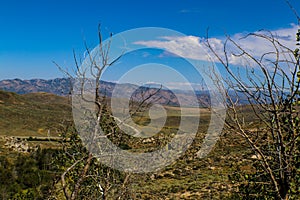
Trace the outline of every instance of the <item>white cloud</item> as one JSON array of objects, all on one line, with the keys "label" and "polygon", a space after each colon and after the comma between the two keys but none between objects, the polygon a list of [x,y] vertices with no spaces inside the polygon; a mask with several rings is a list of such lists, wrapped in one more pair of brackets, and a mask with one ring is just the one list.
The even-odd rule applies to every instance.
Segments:
[{"label": "white cloud", "polygon": [[135,42],[135,44],[143,45],[144,46],[148,47],[164,49],[170,53],[186,58],[201,60],[206,60],[207,58],[207,53],[205,52],[205,48],[203,47],[203,43],[201,42],[199,37],[193,36],[185,36],[181,37],[177,36],[164,36],[166,37],[161,37],[160,40],[140,41]]},{"label": "white cloud", "polygon": [[201,12],[201,9],[183,9],[178,12],[180,13],[197,13]]},{"label": "white cloud", "polygon": [[[275,46],[270,42],[265,39],[261,38],[262,37],[249,36],[245,38],[245,34],[244,34],[239,33],[232,36],[232,39],[238,43],[243,49],[250,53],[254,57],[258,59],[260,59],[265,53],[269,52],[273,52],[275,53],[276,49],[277,48],[281,53],[281,56],[285,56],[282,52],[286,52],[286,49],[281,48],[279,44],[275,43]],[[297,26],[292,24],[290,28],[284,28],[272,31],[271,32],[262,30],[263,31],[258,31],[253,34],[257,34],[270,36],[273,35],[278,41],[280,43],[284,46],[290,49],[294,49],[295,47],[296,40],[295,39],[295,35],[297,31],[298,27]],[[231,56],[229,61],[233,64],[241,64],[241,59],[234,56]],[[265,56],[265,58],[267,58],[273,60],[275,59],[275,54],[271,54]],[[238,51],[236,49],[232,49],[233,53],[234,52]]]},{"label": "white cloud", "polygon": [[193,90],[203,90],[207,88],[203,85],[205,84],[192,83],[188,82],[168,82],[164,85],[167,87],[172,90],[172,89],[187,90],[191,90],[189,89],[193,88]]},{"label": "white cloud", "polygon": [[[173,54],[180,56],[184,58],[199,60],[208,60],[208,54],[214,61],[218,61],[216,59],[209,50],[204,43],[205,39],[200,37],[192,36],[184,36],[180,37],[166,36],[156,40],[144,41],[138,41],[134,43],[148,47],[164,49],[170,53],[164,53],[163,56],[169,56]],[[251,36],[245,37],[248,33],[236,33],[231,37],[237,44],[256,58],[259,58],[267,52],[274,52],[275,50],[274,46],[269,42],[264,39],[257,37]],[[277,38],[280,43],[287,47],[291,49],[295,49],[295,34],[298,28],[296,25],[292,24],[290,28],[283,28],[269,32],[267,31],[259,31],[254,34],[264,34],[269,35],[272,33],[273,36]],[[242,53],[236,46],[229,42],[226,47],[227,47],[229,62],[230,64],[239,65],[252,65],[255,64],[244,57],[238,57],[233,54]],[[223,58],[224,52],[223,53],[225,38],[209,38],[210,43],[215,52]],[[274,55],[269,54],[267,58],[274,59]],[[275,47],[279,47],[278,45]]]},{"label": "white cloud", "polygon": [[162,86],[163,89],[178,90],[191,90],[192,87],[194,91],[195,90],[203,90],[207,89],[204,83],[199,83],[181,82],[156,82],[148,81],[150,82],[146,82],[145,85],[156,88],[160,88]]}]

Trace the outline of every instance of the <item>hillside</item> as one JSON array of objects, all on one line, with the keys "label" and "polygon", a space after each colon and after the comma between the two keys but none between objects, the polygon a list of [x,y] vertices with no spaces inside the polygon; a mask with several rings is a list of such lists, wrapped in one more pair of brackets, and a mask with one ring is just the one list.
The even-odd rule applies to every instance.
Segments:
[{"label": "hillside", "polygon": [[34,93],[22,95],[17,94],[12,92],[8,92],[0,91],[0,135],[19,136],[45,136],[49,130],[51,134],[55,134],[55,128],[65,119],[71,119],[71,107],[66,97],[57,96],[53,94],[45,93]]},{"label": "hillside", "polygon": [[[132,175],[131,179],[133,183],[130,187],[133,193],[137,195],[138,199],[219,199],[226,198],[235,189],[228,177],[236,169],[232,167],[232,163],[236,163],[242,157],[246,154],[248,150],[242,139],[233,133],[229,133],[226,137],[221,136],[213,151],[204,159],[198,159],[195,155],[200,145],[207,128],[207,121],[209,118],[209,111],[205,108],[201,108],[201,120],[199,128],[199,133],[195,139],[195,142],[187,152],[174,163],[162,170],[151,174],[142,175],[136,174]],[[27,136],[25,137],[47,136],[49,129],[52,136],[55,136],[55,129],[60,126],[62,121],[72,119],[71,112],[71,108],[68,98],[42,92],[25,94],[21,95],[15,93],[0,91],[0,135],[13,136]],[[170,111],[170,118],[167,122],[166,127],[163,131],[164,134],[170,134],[178,123],[177,120],[179,112],[177,107],[167,107]],[[144,148],[151,148],[151,143],[135,143],[133,139],[127,144],[135,149]],[[16,153],[2,147],[2,155],[9,157],[11,161],[16,162],[14,160]],[[44,146],[59,147],[59,143],[43,142]],[[42,144],[41,140],[31,144],[32,145]],[[195,108],[190,108],[192,113],[196,111]],[[190,123],[194,123],[192,114]],[[48,163],[54,160],[47,160]]]}]

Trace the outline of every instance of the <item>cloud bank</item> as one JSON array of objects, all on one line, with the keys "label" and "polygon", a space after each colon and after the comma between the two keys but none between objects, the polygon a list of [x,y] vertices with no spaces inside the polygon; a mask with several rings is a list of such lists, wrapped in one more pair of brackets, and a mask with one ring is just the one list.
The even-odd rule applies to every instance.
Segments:
[{"label": "cloud bank", "polygon": [[[211,53],[209,49],[205,44],[206,39],[201,37],[193,36],[184,36],[180,37],[168,36],[163,37],[155,39],[157,40],[142,41],[138,41],[134,43],[137,44],[142,45],[146,47],[164,49],[167,53],[161,56],[169,56],[174,54],[181,57],[190,59],[207,61],[210,57],[214,61],[218,62],[215,56]],[[247,52],[248,52],[254,57],[258,59],[267,52],[273,52],[277,49],[268,41],[264,39],[259,37],[252,36],[244,37],[250,33],[237,33],[231,36],[232,40],[234,41],[242,48]],[[265,30],[254,32],[256,34],[273,35],[280,43],[290,49],[294,49],[296,44],[295,35],[297,31],[298,27],[292,23],[291,26],[287,28],[283,28],[271,31],[263,31]],[[228,61],[230,64],[244,66],[254,64],[246,58],[242,56],[236,56],[242,52],[232,43],[228,42],[226,46],[226,49],[228,53]],[[221,56],[222,59],[224,59],[224,44],[226,39],[224,36],[219,38],[208,38],[209,43],[216,53]],[[269,54],[264,58],[274,59],[275,55],[273,54]],[[284,51],[284,49],[279,49],[280,51]],[[169,52],[173,53],[172,54],[168,53]],[[277,48],[280,46],[276,46]]]}]

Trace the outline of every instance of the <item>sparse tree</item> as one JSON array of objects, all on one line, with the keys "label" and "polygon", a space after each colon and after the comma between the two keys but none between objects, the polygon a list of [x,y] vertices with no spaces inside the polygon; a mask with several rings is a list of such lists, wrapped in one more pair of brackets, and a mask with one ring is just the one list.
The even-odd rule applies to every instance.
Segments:
[{"label": "sparse tree", "polygon": [[[208,37],[206,44],[214,56],[228,74],[221,79],[215,82],[222,81],[225,83],[225,88],[227,95],[226,103],[228,108],[225,131],[234,133],[241,135],[247,142],[251,148],[252,153],[244,164],[251,165],[251,170],[247,172],[239,171],[239,166],[237,166],[237,170],[231,177],[232,180],[237,181],[239,192],[238,196],[242,199],[299,199],[300,191],[300,117],[300,98],[299,94],[300,74],[299,62],[300,58],[299,52],[299,47],[292,49],[282,42],[276,34],[269,31],[258,31],[260,32],[251,33],[237,41],[228,35],[225,41],[222,54],[216,50]],[[264,45],[256,48],[269,49],[259,55],[249,50],[242,44],[243,40],[259,41]],[[240,68],[238,70],[232,63],[232,58],[239,61]],[[295,44],[299,45],[300,37],[300,28],[296,34],[296,39]],[[253,113],[249,115],[249,110]]]},{"label": "sparse tree", "polygon": [[[114,64],[122,55],[110,61],[109,55],[112,36],[111,34],[108,43],[104,44],[99,25],[98,30],[99,42],[98,46],[99,54],[96,58],[91,52],[86,44],[86,58],[90,64],[87,66],[82,67],[82,62],[79,62],[75,54],[74,57],[76,68],[76,73],[75,77],[66,70],[55,63],[59,69],[65,73],[71,79],[73,88],[75,81],[80,96],[83,103],[88,103],[94,105],[95,112],[91,114],[91,118],[86,118],[87,124],[85,137],[80,137],[78,132],[74,127],[73,122],[64,124],[60,132],[64,139],[62,143],[63,151],[61,156],[57,158],[63,162],[63,171],[60,180],[64,197],[68,200],[83,199],[129,199],[131,195],[127,186],[130,178],[130,173],[122,172],[104,165],[94,157],[92,149],[99,135],[99,129],[102,129],[105,135],[100,137],[111,137],[111,139],[116,141],[116,145],[121,141],[116,139],[121,136],[120,132],[112,116],[106,106],[107,103],[105,94],[101,93],[101,76],[104,70]],[[92,93],[93,99],[87,98],[85,88],[92,83],[92,89],[88,91]],[[89,108],[85,111],[83,107],[83,112],[90,112]]]}]

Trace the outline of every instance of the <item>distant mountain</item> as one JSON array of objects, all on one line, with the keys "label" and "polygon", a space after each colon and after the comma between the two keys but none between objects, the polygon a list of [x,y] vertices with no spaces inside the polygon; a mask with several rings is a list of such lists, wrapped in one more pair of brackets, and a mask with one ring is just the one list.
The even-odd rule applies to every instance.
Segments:
[{"label": "distant mountain", "polygon": [[6,91],[14,92],[19,94],[23,94],[39,92],[45,92],[54,94],[62,96],[64,96],[70,93],[71,84],[70,79],[64,78],[55,78],[57,79],[48,80],[38,79],[24,80],[18,79],[8,80],[4,80],[0,81],[0,89]]},{"label": "distant mountain", "polygon": [[[71,83],[71,79],[65,78],[55,78],[57,79],[46,80],[42,79],[20,80],[22,79],[4,80],[0,81],[0,90],[8,91],[13,92],[20,94],[26,94],[30,93],[43,92],[50,93],[61,96],[65,96],[70,94],[72,86]],[[119,97],[127,95],[128,91],[135,91],[132,95],[132,100],[139,100],[139,101],[143,98],[148,98],[147,102],[151,103],[152,102],[168,105],[178,106],[179,104],[178,98],[182,99],[182,104],[189,106],[195,106],[199,103],[193,101],[193,93],[190,91],[176,90],[176,95],[170,90],[162,88],[158,92],[158,86],[156,87],[150,86],[152,87],[138,87],[137,85],[129,84],[120,84],[121,90]],[[114,89],[116,85],[116,83],[101,81],[100,88],[100,92],[111,98]],[[208,91],[195,91],[199,102],[202,107],[207,107],[210,103],[210,99]]]}]

